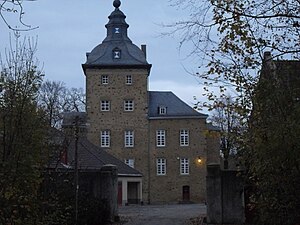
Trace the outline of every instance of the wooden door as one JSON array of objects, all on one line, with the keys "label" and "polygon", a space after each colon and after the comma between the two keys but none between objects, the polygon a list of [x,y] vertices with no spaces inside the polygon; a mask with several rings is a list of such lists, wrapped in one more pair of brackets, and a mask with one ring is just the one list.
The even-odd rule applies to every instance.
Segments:
[{"label": "wooden door", "polygon": [[190,201],[190,187],[188,186],[183,186],[182,191],[182,199],[185,203],[186,202]]}]

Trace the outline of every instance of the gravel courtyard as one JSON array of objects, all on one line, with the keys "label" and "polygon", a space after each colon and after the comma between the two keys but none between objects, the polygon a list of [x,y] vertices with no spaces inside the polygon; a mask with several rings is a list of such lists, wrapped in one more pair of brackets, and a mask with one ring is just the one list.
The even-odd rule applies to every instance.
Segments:
[{"label": "gravel courtyard", "polygon": [[206,215],[206,206],[203,204],[175,204],[173,205],[149,205],[139,206],[137,205],[123,206],[119,208],[119,214],[122,220],[129,221],[124,225],[187,225],[189,220],[189,219],[197,217]]}]

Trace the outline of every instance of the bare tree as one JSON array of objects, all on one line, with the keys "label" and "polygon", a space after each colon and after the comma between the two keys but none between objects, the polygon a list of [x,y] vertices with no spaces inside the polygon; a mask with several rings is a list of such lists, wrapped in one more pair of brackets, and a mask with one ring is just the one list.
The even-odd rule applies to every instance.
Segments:
[{"label": "bare tree", "polygon": [[82,88],[67,88],[63,82],[57,81],[52,81],[46,80],[42,85],[39,91],[38,102],[39,106],[45,111],[47,116],[48,124],[53,127],[59,128],[61,124],[63,117],[63,113],[65,112],[78,111],[76,112],[85,111],[85,94]]},{"label": "bare tree", "polygon": [[234,155],[237,153],[239,146],[239,140],[240,136],[245,128],[245,124],[240,120],[240,116],[236,110],[237,109],[235,105],[234,101],[230,95],[225,96],[227,97],[223,97],[218,100],[218,104],[215,104],[212,115],[210,116],[210,120],[214,126],[218,127],[220,131],[220,138],[221,142],[220,147],[221,155],[224,160],[224,169],[228,169],[228,160],[230,155]]},{"label": "bare tree", "polygon": [[57,127],[58,126],[60,121],[61,121],[61,112],[64,111],[65,97],[67,93],[67,90],[64,83],[59,81],[50,81],[48,80],[42,84],[40,89],[39,92],[39,102],[38,100],[39,105],[46,113],[48,118],[47,118],[49,126]]},{"label": "bare tree", "polygon": [[171,29],[165,34],[178,34],[181,40],[180,45],[181,48],[188,44],[193,44],[191,55],[199,57],[199,73],[195,74],[203,81],[207,95],[211,99],[218,99],[220,94],[230,91],[235,98],[237,96],[245,109],[247,116],[252,105],[251,100],[253,88],[257,82],[257,78],[263,57],[264,51],[271,51],[274,58],[295,59],[300,59],[300,46],[299,42],[300,32],[300,0],[260,0],[256,1],[244,0],[230,0],[226,1],[216,0],[172,0],[175,6],[183,9],[189,12],[189,17],[185,20],[179,21],[165,26]]},{"label": "bare tree", "polygon": [[68,89],[66,97],[66,104],[64,110],[65,111],[72,111],[81,112],[85,111],[86,100],[85,99],[85,94],[83,88],[71,88],[69,89]]},{"label": "bare tree", "polygon": [[[5,23],[8,28],[14,31],[27,31],[39,28],[37,26],[33,27],[30,25],[24,22],[24,13],[25,15],[24,6],[24,1],[36,1],[34,0],[0,0],[0,17],[4,23]],[[16,17],[14,21],[18,21],[13,23],[18,25],[13,26],[11,22],[8,20],[9,14],[10,14]]]}]

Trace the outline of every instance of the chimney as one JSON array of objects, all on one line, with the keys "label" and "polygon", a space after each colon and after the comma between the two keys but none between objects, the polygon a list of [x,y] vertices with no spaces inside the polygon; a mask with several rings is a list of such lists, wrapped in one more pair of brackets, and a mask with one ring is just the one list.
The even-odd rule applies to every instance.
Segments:
[{"label": "chimney", "polygon": [[264,60],[263,58],[264,62],[267,62],[271,60],[272,59],[271,52],[267,51],[265,52],[264,53]]},{"label": "chimney", "polygon": [[273,60],[273,56],[272,58],[271,52],[267,51],[265,53],[264,51],[263,65],[264,65],[271,71],[275,71],[276,69],[276,65],[274,61]]},{"label": "chimney", "polygon": [[146,45],[141,45],[141,49],[143,52],[146,59]]}]

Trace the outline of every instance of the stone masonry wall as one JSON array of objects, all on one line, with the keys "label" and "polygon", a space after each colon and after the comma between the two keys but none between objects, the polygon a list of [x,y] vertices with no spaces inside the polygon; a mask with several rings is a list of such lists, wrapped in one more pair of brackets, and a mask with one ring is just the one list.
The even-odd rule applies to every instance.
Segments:
[{"label": "stone masonry wall", "polygon": [[[101,130],[110,130],[111,146],[105,150],[111,154],[123,161],[126,159],[134,159],[135,163],[135,168],[144,174],[143,181],[143,201],[147,202],[148,184],[147,174],[148,168],[147,160],[148,152],[148,123],[147,116],[148,110],[147,106],[148,100],[148,95],[147,91],[148,87],[148,71],[145,69],[88,69],[86,72],[87,107],[88,133],[88,139],[93,143],[100,146],[100,136]],[[125,130],[130,130],[134,131],[134,148],[124,148],[124,134]],[[110,100],[110,111],[104,113],[100,109],[100,104],[101,100]],[[134,100],[134,111],[128,112],[124,110],[124,100]],[[126,75],[132,75],[133,85],[125,85]],[[107,75],[109,80],[108,85],[101,84],[101,75]]]},{"label": "stone masonry wall", "polygon": [[[183,201],[183,186],[190,186],[190,202],[204,202],[206,198],[206,190],[205,192],[206,182],[205,178],[206,176],[206,153],[205,149],[206,145],[205,131],[206,127],[205,123],[205,119],[167,119],[162,120],[150,120],[150,143],[151,181],[151,190],[150,195],[152,200],[151,203],[159,203],[172,202],[177,203]],[[166,147],[156,147],[156,129],[162,129],[166,130]],[[166,165],[167,163],[166,175],[157,175],[156,166],[156,158],[167,158]],[[189,175],[180,175],[180,158],[189,158],[190,170]],[[189,146],[180,147],[180,129],[185,129],[189,130]],[[200,155],[202,161],[200,164],[197,160]]]},{"label": "stone masonry wall", "polygon": [[212,164],[220,164],[220,132],[216,131],[208,131],[206,135],[207,139],[207,144],[206,148],[207,156],[207,165]]}]

